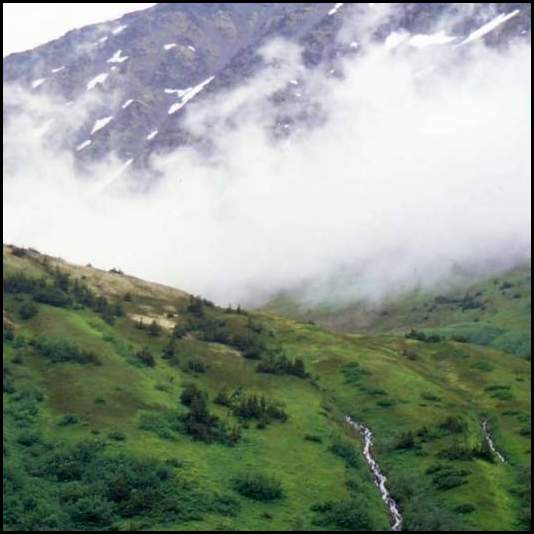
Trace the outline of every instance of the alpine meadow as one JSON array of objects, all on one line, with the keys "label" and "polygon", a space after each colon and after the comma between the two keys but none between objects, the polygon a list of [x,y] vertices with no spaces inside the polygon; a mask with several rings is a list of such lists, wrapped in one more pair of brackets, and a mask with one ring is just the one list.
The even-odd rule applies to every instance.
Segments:
[{"label": "alpine meadow", "polygon": [[8,531],[524,531],[531,530],[531,5],[527,3],[278,3],[4,4],[3,313],[3,530]]}]

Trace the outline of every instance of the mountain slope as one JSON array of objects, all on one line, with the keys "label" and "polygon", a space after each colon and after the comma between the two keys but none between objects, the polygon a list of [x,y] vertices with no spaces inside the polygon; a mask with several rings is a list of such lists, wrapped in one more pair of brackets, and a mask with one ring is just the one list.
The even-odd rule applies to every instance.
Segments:
[{"label": "mountain slope", "polygon": [[[375,439],[374,452],[409,530],[517,530],[526,527],[528,483],[523,474],[530,463],[530,363],[494,350],[452,341],[426,343],[386,334],[355,336],[338,334],[270,314],[218,309],[208,302],[116,272],[73,266],[30,250],[4,246],[4,524],[10,530],[68,529],[201,530],[225,529],[270,530],[313,529],[386,530],[391,521],[361,453],[361,435],[344,422],[347,415],[371,428]],[[504,463],[487,447],[482,426],[485,420]]]},{"label": "mountain slope", "polygon": [[[426,46],[426,39],[446,31],[452,34],[447,44],[456,45],[470,38],[468,45],[479,40],[497,48],[530,36],[530,4],[520,3],[471,4],[465,10],[460,4],[440,3],[414,3],[392,4],[386,15],[367,28],[367,16],[373,23],[373,4],[277,3],[234,4],[230,3],[184,4],[162,3],[148,9],[128,14],[117,20],[73,30],[61,38],[29,51],[10,55],[3,62],[4,83],[23,87],[36,97],[46,95],[69,107],[73,124],[63,132],[56,124],[48,135],[60,146],[72,152],[80,162],[95,162],[114,152],[124,161],[133,161],[135,165],[147,165],[150,154],[170,151],[181,145],[195,141],[184,126],[184,113],[189,103],[243,84],[266,63],[259,53],[263,45],[275,38],[283,38],[302,45],[304,65],[310,69],[333,70],[338,59],[359,55],[370,33],[370,43],[384,43],[389,36],[406,31],[418,38],[412,42],[415,49]],[[278,96],[280,103],[306,99],[304,92],[295,86],[288,85],[287,90]],[[109,119],[105,126],[94,130],[98,120]],[[273,127],[276,131],[277,117],[273,117]]]},{"label": "mountain slope", "polygon": [[393,297],[377,303],[358,301],[345,305],[316,304],[308,306],[299,304],[302,296],[289,294],[279,295],[263,308],[276,313],[315,322],[321,326],[343,332],[361,333],[368,332],[403,334],[413,328],[428,333],[493,347],[518,356],[531,358],[531,265],[522,265],[513,269],[491,276],[481,276],[478,281],[465,284],[451,284],[441,289],[409,291],[398,297]]}]

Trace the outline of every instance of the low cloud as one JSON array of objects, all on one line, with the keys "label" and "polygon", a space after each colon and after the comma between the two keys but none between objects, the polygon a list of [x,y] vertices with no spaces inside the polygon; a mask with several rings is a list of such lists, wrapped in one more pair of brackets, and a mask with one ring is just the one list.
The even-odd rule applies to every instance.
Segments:
[{"label": "low cloud", "polygon": [[[419,50],[404,45],[391,50],[376,44],[335,66],[335,75],[306,70],[300,59],[301,50],[291,43],[274,42],[263,51],[267,67],[237,89],[187,104],[187,128],[210,143],[209,154],[185,147],[151,160],[162,176],[146,192],[136,192],[124,174],[116,175],[120,163],[113,159],[79,175],[70,154],[49,146],[36,113],[20,113],[5,128],[4,241],[29,246],[78,262],[109,268],[115,266],[133,274],[205,295],[219,303],[259,304],[281,291],[300,289],[306,303],[361,298],[375,300],[415,287],[430,287],[449,279],[503,269],[530,257],[530,46],[521,43],[499,52],[482,47],[433,46]],[[285,93],[286,104],[274,104]]]}]

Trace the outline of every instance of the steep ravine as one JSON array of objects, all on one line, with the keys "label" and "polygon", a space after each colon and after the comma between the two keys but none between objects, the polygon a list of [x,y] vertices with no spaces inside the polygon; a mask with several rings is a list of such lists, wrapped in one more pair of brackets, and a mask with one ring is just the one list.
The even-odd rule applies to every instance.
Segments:
[{"label": "steep ravine", "polygon": [[392,497],[386,485],[387,479],[383,474],[379,465],[374,458],[372,453],[373,435],[369,428],[351,419],[351,416],[346,416],[346,422],[352,427],[361,433],[364,442],[363,453],[366,460],[373,474],[375,483],[379,489],[383,500],[387,507],[392,520],[391,531],[401,531],[402,523],[403,519],[396,502]]}]

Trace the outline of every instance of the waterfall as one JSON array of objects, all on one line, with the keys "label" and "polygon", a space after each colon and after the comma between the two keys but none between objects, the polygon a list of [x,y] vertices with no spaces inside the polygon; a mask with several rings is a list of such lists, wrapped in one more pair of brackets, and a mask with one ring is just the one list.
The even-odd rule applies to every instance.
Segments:
[{"label": "waterfall", "polygon": [[503,463],[507,462],[504,457],[497,449],[491,436],[490,432],[488,428],[488,420],[484,419],[482,422],[482,427],[486,441],[490,449],[497,458]]},{"label": "waterfall", "polygon": [[382,499],[388,508],[392,521],[392,525],[391,530],[400,532],[403,519],[396,502],[391,496],[386,486],[387,478],[383,475],[379,465],[374,458],[372,454],[373,439],[373,435],[369,428],[352,420],[349,416],[346,416],[346,422],[352,427],[360,432],[364,441],[363,454],[373,474],[375,485],[379,488]]}]

